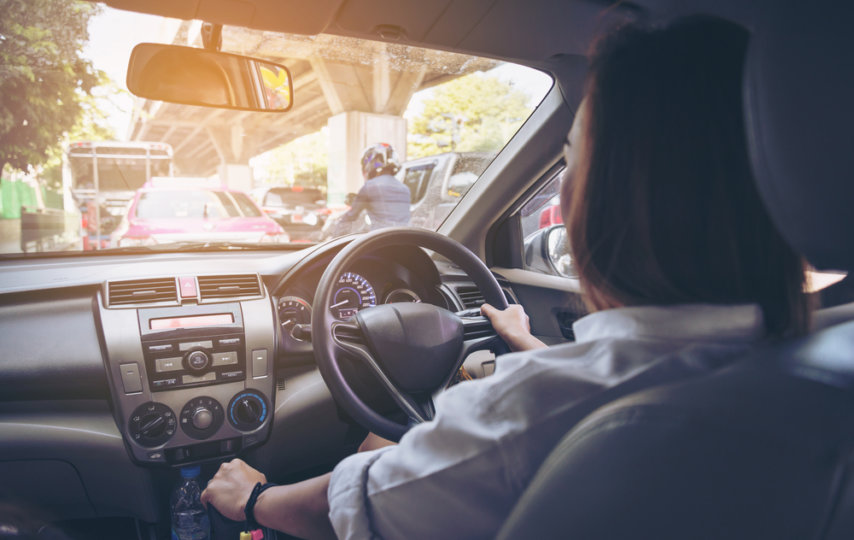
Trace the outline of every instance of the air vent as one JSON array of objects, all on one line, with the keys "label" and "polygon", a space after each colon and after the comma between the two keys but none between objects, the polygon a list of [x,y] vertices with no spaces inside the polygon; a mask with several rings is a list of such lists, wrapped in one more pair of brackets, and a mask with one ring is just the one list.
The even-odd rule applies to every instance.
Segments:
[{"label": "air vent", "polygon": [[456,292],[461,301],[466,309],[476,308],[481,306],[484,302],[484,298],[479,289],[473,286],[461,286],[456,288]]},{"label": "air vent", "polygon": [[108,282],[108,306],[169,302],[178,303],[178,294],[175,278],[156,278],[125,281],[116,281]]},{"label": "air vent", "polygon": [[258,276],[255,274],[239,275],[203,276],[198,276],[199,293],[202,301],[214,299],[242,297],[261,296],[261,288]]}]

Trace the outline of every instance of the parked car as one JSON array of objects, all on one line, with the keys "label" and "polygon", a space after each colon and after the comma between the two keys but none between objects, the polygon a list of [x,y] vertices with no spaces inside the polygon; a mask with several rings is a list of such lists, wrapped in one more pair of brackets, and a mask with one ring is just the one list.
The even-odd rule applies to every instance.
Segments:
[{"label": "parked car", "polygon": [[323,191],[315,187],[293,186],[275,186],[277,187],[264,188],[250,192],[261,206],[264,213],[276,221],[289,235],[293,242],[317,241],[320,237],[321,231],[330,213]]},{"label": "parked car", "polygon": [[136,192],[126,215],[110,239],[116,247],[147,246],[177,242],[242,242],[289,243],[289,236],[274,220],[268,217],[244,192],[183,182],[178,178],[165,178],[150,182]]}]

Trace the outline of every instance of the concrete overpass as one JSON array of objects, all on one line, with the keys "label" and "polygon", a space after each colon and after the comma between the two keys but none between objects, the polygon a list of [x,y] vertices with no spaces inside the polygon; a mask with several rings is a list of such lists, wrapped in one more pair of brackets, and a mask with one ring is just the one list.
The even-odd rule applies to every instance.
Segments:
[{"label": "concrete overpass", "polygon": [[[450,53],[330,35],[304,36],[226,27],[223,31],[223,50],[264,58],[286,65],[291,70],[294,86],[294,106],[288,113],[257,113],[178,105],[138,99],[131,129],[131,140],[159,141],[169,143],[174,150],[176,172],[181,175],[208,176],[218,173],[229,184],[247,188],[252,185],[249,158],[327,126],[329,134],[328,184],[331,200],[341,199],[346,193],[358,190],[362,183],[358,162],[361,150],[368,144],[380,141],[392,143],[404,159],[406,146],[406,124],[402,116],[414,92],[471,72],[488,69],[496,65],[494,61]],[[171,41],[176,44],[202,47],[198,22],[182,21]]]}]

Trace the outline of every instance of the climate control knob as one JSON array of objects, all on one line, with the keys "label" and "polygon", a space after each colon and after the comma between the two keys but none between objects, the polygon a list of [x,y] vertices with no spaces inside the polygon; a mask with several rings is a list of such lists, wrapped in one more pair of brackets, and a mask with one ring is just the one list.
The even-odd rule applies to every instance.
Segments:
[{"label": "climate control knob", "polygon": [[224,419],[224,412],[220,403],[214,398],[207,396],[203,396],[193,399],[186,403],[181,412],[180,417],[180,424],[183,431],[189,436],[196,439],[206,439],[214,435],[223,423]]},{"label": "climate control knob", "polygon": [[176,429],[176,419],[172,410],[164,404],[155,402],[148,402],[136,408],[129,418],[128,429],[131,439],[143,446],[148,447],[159,446],[171,438]]},{"label": "climate control knob", "polygon": [[261,393],[253,390],[248,390],[238,393],[231,401],[228,408],[228,418],[231,424],[238,430],[247,432],[255,430],[259,427],[267,420],[268,412],[268,406],[266,400]]}]

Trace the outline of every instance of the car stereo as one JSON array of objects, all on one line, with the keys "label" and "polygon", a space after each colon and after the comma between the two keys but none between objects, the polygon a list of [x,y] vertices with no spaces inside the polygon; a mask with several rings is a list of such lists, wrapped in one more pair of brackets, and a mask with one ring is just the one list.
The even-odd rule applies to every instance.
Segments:
[{"label": "car stereo", "polygon": [[[275,400],[274,358],[276,329],[275,311],[263,288],[237,297],[228,289],[229,296],[203,301],[196,296],[180,297],[176,305],[144,305],[157,302],[145,299],[152,286],[132,280],[127,282],[110,282],[117,290],[122,286],[141,291],[139,301],[109,305],[105,300],[108,291],[99,294],[94,304],[104,351],[104,359],[113,398],[115,420],[132,458],[138,463],[169,466],[223,459],[264,443],[272,429]],[[195,276],[180,280],[196,282]]]},{"label": "car stereo", "polygon": [[208,309],[200,312],[197,306],[193,312],[178,312],[173,308],[139,309],[140,333],[148,380],[152,391],[156,392],[178,388],[202,386],[244,380],[246,376],[245,339],[239,304],[221,304],[214,306],[204,306]]}]

